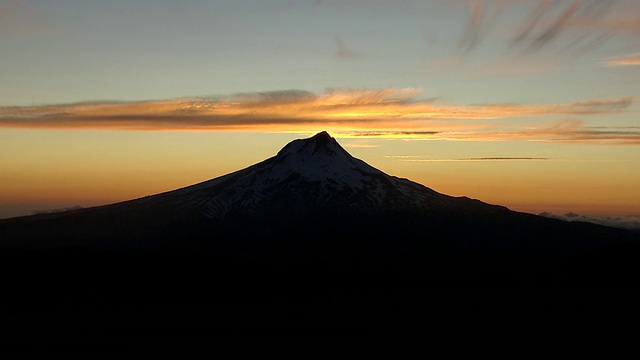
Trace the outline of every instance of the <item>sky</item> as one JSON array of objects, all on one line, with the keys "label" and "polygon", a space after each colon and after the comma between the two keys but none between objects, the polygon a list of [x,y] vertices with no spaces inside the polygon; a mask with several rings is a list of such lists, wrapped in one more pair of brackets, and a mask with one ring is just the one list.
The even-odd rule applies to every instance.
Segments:
[{"label": "sky", "polygon": [[389,174],[411,179],[445,194],[470,197],[516,210],[572,218],[605,218],[640,222],[640,2],[635,0],[494,0],[390,1],[372,0],[218,1],[164,0],[0,0],[0,218],[81,206],[96,206],[158,193],[217,177],[271,157],[289,141],[326,130],[352,154]]}]

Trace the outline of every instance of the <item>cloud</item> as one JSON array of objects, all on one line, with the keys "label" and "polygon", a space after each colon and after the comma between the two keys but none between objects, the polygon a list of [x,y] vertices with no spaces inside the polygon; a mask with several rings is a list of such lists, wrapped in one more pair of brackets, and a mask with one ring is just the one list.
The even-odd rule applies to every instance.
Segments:
[{"label": "cloud", "polygon": [[608,216],[586,215],[582,215],[572,212],[564,214],[555,214],[551,212],[543,212],[538,215],[541,216],[558,219],[566,221],[572,221],[589,222],[601,225],[626,229],[640,231],[640,216],[635,216],[631,215],[627,216]]},{"label": "cloud", "polygon": [[580,120],[562,120],[547,126],[534,129],[524,129],[512,132],[495,132],[487,131],[477,134],[486,140],[492,139],[496,140],[519,139],[534,141],[568,143],[587,143],[617,145],[640,145],[640,131],[636,129],[609,127],[589,127],[584,125],[584,121]]},{"label": "cloud", "polygon": [[[586,127],[583,119],[569,119],[549,122],[545,119],[567,116],[588,116],[622,113],[636,101],[632,96],[615,99],[594,99],[564,104],[486,104],[462,105],[440,104],[437,98],[419,98],[421,90],[412,88],[400,89],[382,89],[332,89],[318,94],[299,90],[291,90],[238,94],[220,97],[187,98],[153,101],[125,102],[91,102],[57,105],[0,108],[0,128],[64,129],[153,130],[268,131],[314,131],[329,128],[343,137],[364,138],[368,137],[385,138],[488,141],[521,140],[570,142],[589,141],[632,144],[640,143],[639,129],[595,128]],[[510,126],[506,120],[533,117],[537,122],[524,127],[517,122]]]},{"label": "cloud", "polygon": [[560,125],[538,132],[534,131],[532,135],[546,135],[547,139],[541,141],[566,142],[601,142],[619,144],[640,145],[640,133],[637,129],[619,128],[611,127],[607,128],[597,127],[590,127],[584,126],[583,122],[579,121],[567,121],[567,126]]},{"label": "cloud", "polygon": [[[535,18],[535,21],[528,23],[529,26],[524,28],[522,32],[514,38],[514,43],[526,42],[529,49],[539,49],[557,39],[566,29],[572,19],[576,14],[582,2],[578,0],[573,0],[558,14],[551,18],[548,24],[541,24],[545,17],[551,11],[546,11],[551,7],[546,3],[542,3],[538,9],[543,9],[543,12],[538,11]],[[537,16],[539,13],[542,16]]]},{"label": "cloud", "polygon": [[47,214],[57,213],[75,210],[83,209],[84,207],[79,205],[75,205],[75,206],[68,207],[56,209],[47,209],[49,210],[35,209],[31,211],[32,215]]},{"label": "cloud", "polygon": [[404,155],[394,155],[392,156],[385,156],[385,158],[390,158],[397,159],[404,162],[478,162],[515,161],[540,161],[555,160],[557,159],[542,157],[484,157],[462,158],[444,158],[440,159],[424,158],[422,156]]},{"label": "cloud", "polygon": [[0,37],[8,35],[20,35],[22,36],[36,34],[49,34],[57,28],[39,11],[22,0],[3,0],[0,4]]},{"label": "cloud", "polygon": [[289,90],[281,90],[264,92],[246,93],[238,93],[232,96],[234,98],[243,101],[247,105],[254,103],[270,102],[275,103],[288,103],[297,102],[303,100],[308,100],[313,99],[317,96],[311,92],[300,90],[291,89]]},{"label": "cloud", "polygon": [[387,158],[398,159],[408,159],[421,158],[424,156],[416,155],[386,155],[383,157]]},{"label": "cloud", "polygon": [[549,160],[553,160],[552,158],[538,157],[478,157],[474,158],[469,158],[451,159],[457,161],[536,161]]},{"label": "cloud", "polygon": [[[456,124],[448,126],[444,125],[436,125],[441,131],[372,131],[350,132],[338,132],[337,137],[343,137],[368,138],[366,137],[411,140],[437,140],[460,141],[502,141],[517,140],[543,142],[570,143],[584,143],[614,145],[640,145],[640,129],[633,127],[607,127],[599,126],[589,127],[584,125],[584,120],[569,120],[555,121],[545,126],[519,128],[512,131],[506,131],[496,124],[492,125],[484,123],[475,123],[469,126]],[[504,160],[518,160],[514,158],[504,158]],[[466,159],[450,159],[458,162]],[[532,158],[528,160],[545,160]],[[485,160],[500,160],[499,158]],[[526,160],[524,157],[519,160]]]},{"label": "cloud", "polygon": [[360,54],[351,50],[346,44],[340,36],[336,35],[335,34],[334,39],[335,48],[334,57],[340,60],[352,60],[357,58],[361,56]]},{"label": "cloud", "polygon": [[[475,76],[527,76],[560,71],[584,58],[586,54],[607,45],[636,44],[640,36],[640,1],[599,0],[542,0],[538,1],[510,0],[445,0],[442,9],[466,16],[466,24],[462,24],[457,50],[448,56],[430,62],[429,71],[437,72],[443,68],[466,68]],[[483,55],[472,57],[477,52]]]},{"label": "cloud", "polygon": [[495,1],[491,2],[479,1],[467,1],[467,8],[469,16],[467,25],[460,40],[459,46],[465,54],[469,52],[479,45],[489,32],[499,16],[505,8],[507,3],[503,1]]},{"label": "cloud", "polygon": [[442,132],[437,131],[355,131],[353,132],[339,132],[338,134],[344,137],[382,137],[387,138],[391,137],[398,138],[404,137],[411,138],[417,137],[421,138],[427,136],[433,136]]},{"label": "cloud", "polygon": [[370,144],[351,143],[348,143],[341,145],[348,148],[378,148],[379,146],[380,145]]},{"label": "cloud", "polygon": [[476,106],[476,109],[482,109],[488,113],[500,114],[500,117],[515,116],[540,116],[563,115],[589,115],[613,113],[621,111],[632,105],[635,101],[635,97],[623,97],[618,99],[594,99],[566,104],[539,105],[506,104],[484,105]]},{"label": "cloud", "polygon": [[541,1],[537,6],[535,10],[531,12],[525,22],[523,22],[519,30],[513,38],[512,41],[514,43],[518,43],[523,41],[531,37],[531,34],[535,31],[541,20],[547,13],[549,9],[552,4],[550,1]]},{"label": "cloud", "polygon": [[[468,52],[477,46],[495,27],[497,32],[513,33],[509,46],[519,48],[527,52],[535,52],[555,44],[566,50],[572,48],[583,50],[597,47],[612,36],[618,34],[636,36],[640,30],[637,4],[626,4],[620,1],[586,0],[556,1],[546,0],[534,2],[530,1],[511,1],[470,0],[464,1],[468,15],[467,24],[460,41],[460,46]],[[501,15],[508,11],[512,17],[508,19],[515,19],[512,24],[499,22]]]},{"label": "cloud", "polygon": [[553,142],[577,142],[575,143],[584,142],[606,142],[618,144],[640,145],[640,132],[605,131],[584,131],[574,133],[560,134],[554,138],[547,140]]},{"label": "cloud", "polygon": [[625,66],[640,66],[640,52],[629,54],[622,56],[609,58],[604,61],[603,65],[612,67]]},{"label": "cloud", "polygon": [[575,115],[596,114],[600,114],[614,112],[626,109],[634,103],[635,99],[634,97],[624,97],[617,99],[593,99],[581,102],[570,103],[565,110],[565,114]]}]

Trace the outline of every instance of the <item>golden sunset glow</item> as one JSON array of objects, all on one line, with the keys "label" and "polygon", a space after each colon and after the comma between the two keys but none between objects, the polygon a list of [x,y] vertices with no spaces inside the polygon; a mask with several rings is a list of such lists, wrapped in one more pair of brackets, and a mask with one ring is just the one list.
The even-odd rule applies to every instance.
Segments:
[{"label": "golden sunset glow", "polygon": [[633,53],[635,54],[630,54],[623,56],[611,58],[605,61],[605,65],[610,66],[640,66],[640,53]]},{"label": "golden sunset glow", "polygon": [[[441,105],[432,100],[421,100],[413,96],[419,93],[419,89],[385,89],[378,91],[368,90],[334,91],[318,95],[306,92],[279,92],[238,95],[232,98],[210,99],[183,99],[147,102],[75,104],[57,106],[0,108],[0,127],[44,129],[95,129],[180,131],[185,130],[283,131],[332,129],[342,131],[341,136],[393,138],[492,141],[519,138],[542,141],[615,141],[627,143],[639,143],[640,135],[639,131],[592,130],[585,126],[583,121],[574,119],[551,122],[547,118],[570,116],[583,116],[624,113],[634,102],[634,96],[615,99],[593,99],[567,104],[535,105],[508,104],[504,105],[473,105],[461,106]],[[536,119],[512,130],[508,126],[490,120],[514,119],[531,118]]]}]

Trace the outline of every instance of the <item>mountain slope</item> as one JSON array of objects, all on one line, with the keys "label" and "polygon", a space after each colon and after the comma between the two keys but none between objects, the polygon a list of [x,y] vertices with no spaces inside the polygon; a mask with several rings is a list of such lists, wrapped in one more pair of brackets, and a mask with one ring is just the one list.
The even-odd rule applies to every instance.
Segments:
[{"label": "mountain slope", "polygon": [[275,207],[287,213],[325,208],[338,212],[365,212],[415,209],[426,210],[436,207],[453,207],[464,206],[450,197],[439,193],[411,181],[390,176],[351,156],[325,131],[309,139],[296,140],[287,145],[274,157],[240,171],[176,191],[137,201],[134,205],[149,204],[156,207],[163,203],[170,203],[182,212],[211,219],[219,219],[231,214],[258,214],[267,207],[271,213]]},{"label": "mountain slope", "polygon": [[167,249],[203,250],[215,255],[255,263],[316,263],[338,267],[377,266],[381,264],[424,273],[435,267],[451,269],[490,268],[502,269],[535,267],[558,258],[634,240],[638,237],[630,232],[584,223],[570,223],[511,211],[504,207],[491,205],[464,197],[457,198],[445,195],[408,180],[390,176],[351,156],[325,131],[310,138],[292,141],[275,156],[245,169],[188,187],[152,196],[115,204],[54,214],[46,214],[0,221],[0,248],[67,248],[76,247],[103,250]]},{"label": "mountain slope", "polygon": [[[0,221],[0,232],[4,233],[0,247],[46,247],[85,246],[103,248],[127,248],[164,246],[166,241],[180,241],[180,227],[208,227],[218,224],[222,227],[241,221],[287,225],[311,214],[323,213],[360,215],[389,212],[445,212],[477,207],[489,212],[501,209],[464,198],[454,198],[441,194],[411,181],[390,176],[351,156],[325,131],[311,138],[293,141],[282,149],[276,156],[242,170],[198,184],[170,192],[105,206],[53,214],[46,214]],[[243,228],[256,227],[246,223]]]}]

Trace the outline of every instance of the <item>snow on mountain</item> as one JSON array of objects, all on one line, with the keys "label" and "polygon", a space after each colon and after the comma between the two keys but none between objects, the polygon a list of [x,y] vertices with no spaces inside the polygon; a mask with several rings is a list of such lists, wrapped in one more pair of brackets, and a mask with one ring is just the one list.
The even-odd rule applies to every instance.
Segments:
[{"label": "snow on mountain", "polygon": [[296,210],[303,211],[307,208],[331,208],[337,211],[345,210],[374,211],[381,209],[429,208],[434,205],[446,206],[453,198],[436,192],[426,187],[408,180],[390,176],[352,156],[339,145],[337,141],[326,132],[321,132],[310,138],[295,140],[286,145],[276,156],[242,170],[198,184],[171,192],[140,200],[146,202],[170,202],[176,204],[184,211],[191,213],[195,210],[200,212],[208,218],[219,218],[231,213],[251,214],[271,208]]},{"label": "snow on mountain", "polygon": [[[331,254],[335,246],[340,248],[356,241],[365,248],[379,244],[382,248],[368,251],[372,258],[384,258],[390,249],[409,254],[423,254],[418,257],[408,256],[421,265],[435,251],[469,252],[475,254],[507,252],[520,261],[537,253],[551,255],[567,253],[632,236],[624,233],[610,233],[612,229],[595,229],[585,224],[575,224],[510,211],[506,208],[463,197],[453,197],[441,194],[417,183],[388,175],[353,157],[324,131],[310,138],[292,141],[273,157],[242,170],[188,187],[156,195],[110,205],[0,221],[0,247],[17,248],[87,247],[101,249],[124,249],[205,246],[243,255],[245,251],[289,251],[288,245],[304,246],[296,241],[301,233],[310,232],[315,239],[308,246],[325,246],[318,254]],[[271,240],[248,248],[233,248],[229,243],[238,239]],[[316,228],[329,229],[335,239],[323,245],[316,241],[322,236],[314,232]],[[271,250],[260,247],[269,242]],[[402,249],[406,245],[417,250]],[[402,238],[402,245],[393,241]]]}]

